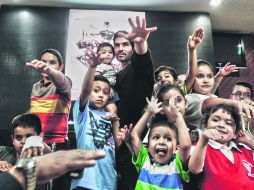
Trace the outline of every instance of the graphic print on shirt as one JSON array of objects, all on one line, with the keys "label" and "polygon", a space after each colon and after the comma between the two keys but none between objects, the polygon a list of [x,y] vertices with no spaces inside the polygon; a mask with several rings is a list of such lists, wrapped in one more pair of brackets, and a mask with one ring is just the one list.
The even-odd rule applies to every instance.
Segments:
[{"label": "graphic print on shirt", "polygon": [[243,165],[244,165],[247,170],[247,175],[251,177],[254,177],[254,170],[253,165],[245,160],[242,160]]},{"label": "graphic print on shirt", "polygon": [[111,123],[104,120],[96,119],[92,113],[93,112],[89,111],[90,124],[91,128],[91,133],[87,133],[92,136],[93,136],[94,146],[95,144],[96,148],[101,149],[107,144],[112,148],[114,149],[114,142],[112,134],[111,125]]}]

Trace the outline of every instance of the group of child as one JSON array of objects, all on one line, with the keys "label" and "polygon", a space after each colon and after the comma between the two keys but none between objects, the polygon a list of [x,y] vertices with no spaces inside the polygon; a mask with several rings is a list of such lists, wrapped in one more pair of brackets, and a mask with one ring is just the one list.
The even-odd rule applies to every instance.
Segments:
[{"label": "group of child", "polygon": [[[156,31],[156,27],[146,29],[146,21],[136,17],[136,27],[131,19],[128,19],[132,29],[130,34],[123,31],[114,35],[114,48],[110,43],[104,42],[99,45],[96,52],[86,52],[87,62],[87,72],[83,81],[81,93],[73,108],[74,125],[78,149],[97,150],[103,149],[106,153],[105,158],[98,160],[94,167],[84,169],[81,178],[72,180],[71,189],[80,190],[117,190],[117,180],[130,180],[118,174],[116,168],[116,150],[123,145],[127,146],[132,156],[132,162],[138,174],[138,178],[135,184],[135,190],[151,189],[155,190],[163,189],[167,190],[193,189],[195,183],[197,189],[237,189],[252,190],[254,183],[254,160],[253,156],[254,140],[245,130],[242,124],[242,117],[243,113],[251,121],[254,116],[254,107],[251,99],[254,93],[250,94],[249,100],[230,99],[218,98],[214,93],[223,77],[237,70],[235,65],[226,64],[215,76],[212,65],[206,61],[197,59],[197,49],[201,43],[204,35],[203,29],[199,28],[189,37],[187,42],[189,69],[183,82],[179,82],[175,69],[168,66],[161,66],[154,71],[155,86],[151,86],[153,97],[143,98],[147,105],[144,107],[143,114],[138,120],[121,127],[121,111],[125,108],[118,105],[125,97],[116,84],[131,72],[135,76],[140,75],[145,76],[141,67],[144,61],[150,62],[150,53],[147,47],[147,39],[150,33]],[[115,56],[121,62],[124,72],[119,79],[111,63]],[[36,69],[48,75],[52,75],[53,70],[45,71],[46,66],[39,64]],[[149,127],[147,143],[143,143],[143,136]],[[69,84],[61,90],[68,96]],[[139,77],[134,78],[133,82],[139,82]],[[118,185],[118,189],[129,189],[124,187]],[[35,62],[27,65],[34,68]],[[193,136],[193,132],[197,132],[198,136]],[[136,88],[132,92],[134,97]],[[193,178],[196,174],[200,178]],[[64,84],[68,84],[67,80]]]}]

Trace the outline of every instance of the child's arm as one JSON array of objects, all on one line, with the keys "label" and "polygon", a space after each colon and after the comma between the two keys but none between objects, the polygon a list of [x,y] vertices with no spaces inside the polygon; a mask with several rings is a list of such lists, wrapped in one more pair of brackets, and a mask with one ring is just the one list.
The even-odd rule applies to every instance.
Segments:
[{"label": "child's arm", "polygon": [[195,30],[195,32],[191,35],[193,36],[189,36],[187,44],[188,52],[188,64],[189,66],[187,76],[185,83],[186,84],[187,92],[188,92],[191,90],[195,80],[195,77],[197,73],[197,49],[201,43],[204,35],[204,30],[201,28],[199,28]]},{"label": "child's arm", "polygon": [[133,129],[131,133],[131,141],[134,153],[137,156],[142,145],[142,142],[141,137],[143,132],[145,128],[147,123],[151,117],[155,114],[159,113],[162,109],[161,107],[160,107],[162,103],[158,103],[158,100],[153,97],[152,97],[150,102],[147,97],[146,100],[148,104],[147,108],[145,112],[140,119]]},{"label": "child's arm", "polygon": [[148,47],[147,40],[151,32],[153,32],[157,30],[157,27],[153,27],[149,28],[146,27],[146,20],[144,19],[142,19],[142,24],[138,15],[136,18],[136,25],[138,26],[135,26],[131,18],[128,19],[129,23],[131,27],[131,32],[128,34],[123,34],[122,32],[121,36],[128,39],[133,42],[134,42],[134,48],[136,53],[141,55],[146,53],[148,51]]},{"label": "child's arm", "polygon": [[[71,88],[71,83],[67,77],[59,70],[53,69],[46,63],[42,61],[35,59],[30,62],[27,62],[26,65],[27,66],[37,71],[37,72],[47,74],[50,79],[54,84],[59,91],[64,91]],[[63,64],[61,64],[60,67],[63,67]]]},{"label": "child's arm", "polygon": [[179,156],[181,160],[183,165],[187,166],[188,161],[190,156],[191,145],[191,141],[187,126],[185,122],[182,114],[177,109],[175,104],[176,100],[172,98],[170,101],[170,105],[164,109],[166,115],[170,122],[173,122],[176,127],[178,131],[178,136],[179,146]]},{"label": "child's arm", "polygon": [[216,140],[214,141],[221,139],[221,137],[219,133],[216,129],[207,129],[205,130],[204,130],[202,134],[201,134],[197,144],[195,147],[193,152],[190,158],[188,166],[189,166],[189,170],[194,174],[196,174],[201,173],[203,168],[205,159],[207,146],[208,142],[209,139]]},{"label": "child's arm", "polygon": [[91,51],[92,52],[86,52],[86,56],[89,58],[86,60],[88,64],[87,65],[87,69],[86,74],[83,81],[82,88],[80,96],[80,111],[82,111],[83,110],[85,105],[92,90],[93,81],[94,79],[94,75],[96,68],[96,67],[98,64],[98,55]]},{"label": "child's arm", "polygon": [[131,133],[133,128],[133,124],[128,125],[130,126],[125,125],[124,128],[121,128],[117,136],[118,139],[120,139],[125,142],[125,143],[129,150],[132,154],[134,153],[131,142]]},{"label": "child's arm", "polygon": [[214,79],[214,86],[212,92],[213,93],[215,92],[221,82],[223,78],[231,73],[236,72],[238,72],[238,70],[236,66],[237,65],[230,65],[230,62],[229,62],[222,68],[221,68],[215,76]]},{"label": "child's arm", "polygon": [[212,97],[213,98],[208,98],[203,101],[202,106],[202,111],[203,113],[209,108],[213,106],[215,106],[221,104],[226,104],[232,106],[236,109],[237,109],[239,114],[242,114],[244,112],[246,114],[247,118],[253,118],[254,116],[254,107],[241,101],[235,100],[226,99],[222,98],[218,98]]}]

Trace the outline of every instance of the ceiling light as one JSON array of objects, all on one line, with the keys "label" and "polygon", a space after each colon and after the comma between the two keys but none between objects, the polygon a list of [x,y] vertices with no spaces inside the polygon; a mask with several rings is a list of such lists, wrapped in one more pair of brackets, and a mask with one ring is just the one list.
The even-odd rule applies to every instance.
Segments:
[{"label": "ceiling light", "polygon": [[222,2],[222,0],[210,0],[210,5],[214,7],[215,7],[221,4]]}]

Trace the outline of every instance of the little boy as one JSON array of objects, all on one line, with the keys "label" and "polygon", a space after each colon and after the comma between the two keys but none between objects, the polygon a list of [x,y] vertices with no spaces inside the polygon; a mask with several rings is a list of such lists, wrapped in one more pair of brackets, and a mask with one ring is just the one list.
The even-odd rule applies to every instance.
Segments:
[{"label": "little boy", "polygon": [[[238,134],[241,129],[241,120],[239,115],[234,107],[223,104],[212,107],[208,112],[207,112],[203,122],[203,126],[204,130],[191,156],[189,163],[189,168],[192,173],[196,174],[203,173],[205,178],[200,182],[201,189],[210,190],[215,189],[222,190],[226,189],[235,190],[249,190],[253,189],[254,182],[253,153],[252,149],[254,144],[252,139],[246,140],[242,134],[239,138]],[[239,144],[234,143],[233,140],[238,140]],[[241,143],[246,143],[250,148],[247,147]]]},{"label": "little boy", "polygon": [[[131,140],[134,153],[133,162],[136,168],[139,173],[139,177],[136,186],[135,190],[148,189],[152,189],[157,190],[162,189],[183,189],[183,185],[182,180],[188,182],[189,180],[189,176],[186,168],[190,154],[191,141],[181,112],[172,99],[166,114],[168,118],[163,119],[156,117],[152,123],[148,138],[148,146],[147,148],[142,145],[141,136],[146,126],[147,122],[151,116],[162,111],[160,107],[161,103],[157,103],[157,100],[152,97],[150,103],[147,99],[148,106],[146,111],[131,132]],[[174,121],[169,122],[169,115],[173,116]],[[177,142],[179,142],[179,149],[176,153]],[[177,137],[177,133],[179,134],[179,138]]]},{"label": "little boy", "polygon": [[[38,116],[37,116],[33,114],[23,114],[14,118],[12,122],[12,128],[11,135],[13,147],[4,146],[0,146],[0,171],[6,171],[10,169],[13,165],[15,165],[17,159],[20,159],[21,157],[22,150],[24,146],[27,139],[28,138],[32,136],[37,136],[41,135],[42,130],[41,127],[41,122]],[[45,145],[44,146],[44,151],[42,146],[38,147],[31,147],[29,151],[27,149],[26,152],[26,157],[41,155],[43,153],[50,152],[50,148]]]},{"label": "little boy", "polygon": [[105,119],[110,113],[105,111],[105,106],[110,96],[110,82],[104,77],[100,75],[94,76],[95,71],[98,61],[98,57],[101,55],[96,56],[91,52],[87,52],[88,59],[87,62],[89,64],[86,76],[83,82],[82,89],[79,100],[75,104],[73,110],[74,125],[77,142],[77,147],[81,149],[92,150],[98,150],[102,149],[105,150],[106,154],[105,158],[101,159],[94,167],[86,168],[83,172],[82,178],[72,181],[71,189],[94,189],[115,190],[116,188],[115,154],[115,142],[113,134],[117,134],[119,125],[112,127],[111,121]]}]

